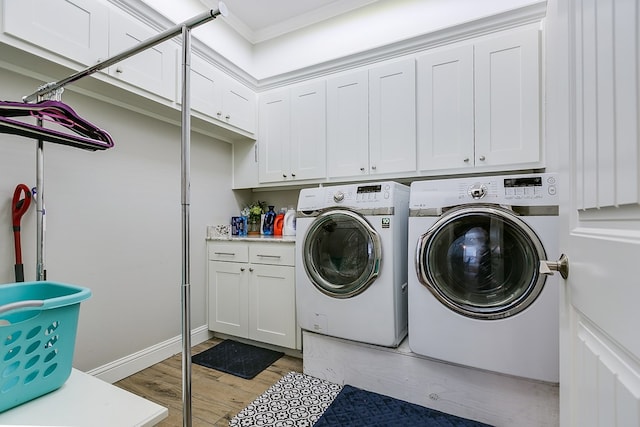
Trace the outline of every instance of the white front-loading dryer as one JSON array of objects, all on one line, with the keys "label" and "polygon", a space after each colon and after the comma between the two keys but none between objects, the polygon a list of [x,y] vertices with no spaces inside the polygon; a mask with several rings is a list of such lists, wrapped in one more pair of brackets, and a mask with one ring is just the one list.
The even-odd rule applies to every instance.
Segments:
[{"label": "white front-loading dryer", "polygon": [[407,333],[408,324],[407,303],[407,231],[409,187],[391,181],[301,189],[298,202],[296,244],[296,304],[298,321],[302,329],[340,338],[388,347],[397,347]]},{"label": "white front-loading dryer", "polygon": [[477,177],[415,182],[411,185],[409,229],[409,347],[416,353],[449,362],[522,377],[557,383],[559,379],[559,299],[558,278],[540,273],[540,262],[558,257],[558,210],[557,177],[554,173]]}]

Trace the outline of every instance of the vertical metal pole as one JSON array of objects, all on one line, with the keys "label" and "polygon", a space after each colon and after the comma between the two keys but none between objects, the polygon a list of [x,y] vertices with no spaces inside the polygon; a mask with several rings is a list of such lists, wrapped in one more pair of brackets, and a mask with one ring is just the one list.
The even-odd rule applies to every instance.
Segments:
[{"label": "vertical metal pole", "polygon": [[[46,274],[44,256],[45,258],[45,232],[44,189],[44,140],[38,140],[36,150],[36,212],[37,210],[36,237],[37,242],[36,249],[36,280],[41,281],[46,280]],[[40,118],[37,121],[37,125],[41,127],[43,124]]]},{"label": "vertical metal pole", "polygon": [[190,299],[190,164],[190,132],[191,128],[190,115],[190,93],[191,29],[185,25],[182,29],[182,111],[181,141],[182,153],[181,159],[182,183],[181,199],[182,207],[182,316],[182,329],[183,351],[182,355],[183,419],[183,426],[192,427],[191,377],[191,335],[190,316],[191,312]]}]

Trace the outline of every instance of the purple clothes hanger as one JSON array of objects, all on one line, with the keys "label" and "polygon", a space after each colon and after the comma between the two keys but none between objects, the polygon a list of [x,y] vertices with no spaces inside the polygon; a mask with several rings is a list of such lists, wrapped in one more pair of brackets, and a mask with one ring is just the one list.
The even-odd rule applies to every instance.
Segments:
[{"label": "purple clothes hanger", "polygon": [[[0,101],[0,132],[18,135],[42,140],[92,151],[109,149],[114,146],[113,141],[108,133],[80,117],[71,107],[59,101],[46,100],[36,103],[29,103],[5,101]],[[19,121],[8,117],[24,117],[29,116],[56,123],[75,132],[75,134],[67,133],[61,131]]]}]

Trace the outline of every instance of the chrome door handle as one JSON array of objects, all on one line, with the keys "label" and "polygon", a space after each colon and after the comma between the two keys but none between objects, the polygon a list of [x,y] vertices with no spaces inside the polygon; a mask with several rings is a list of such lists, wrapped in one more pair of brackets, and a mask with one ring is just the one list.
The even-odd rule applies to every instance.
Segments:
[{"label": "chrome door handle", "polygon": [[540,261],[539,272],[545,275],[553,275],[555,271],[558,271],[563,278],[563,279],[567,279],[569,274],[569,262],[568,257],[564,254],[562,254],[557,262],[552,261],[542,260]]}]

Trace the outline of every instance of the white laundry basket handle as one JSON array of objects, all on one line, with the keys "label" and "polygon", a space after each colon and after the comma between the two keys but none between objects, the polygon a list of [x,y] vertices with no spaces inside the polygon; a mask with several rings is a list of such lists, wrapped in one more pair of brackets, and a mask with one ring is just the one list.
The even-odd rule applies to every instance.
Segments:
[{"label": "white laundry basket handle", "polygon": [[26,300],[10,303],[0,306],[0,314],[10,311],[26,308],[42,307],[44,304],[44,300]]}]

